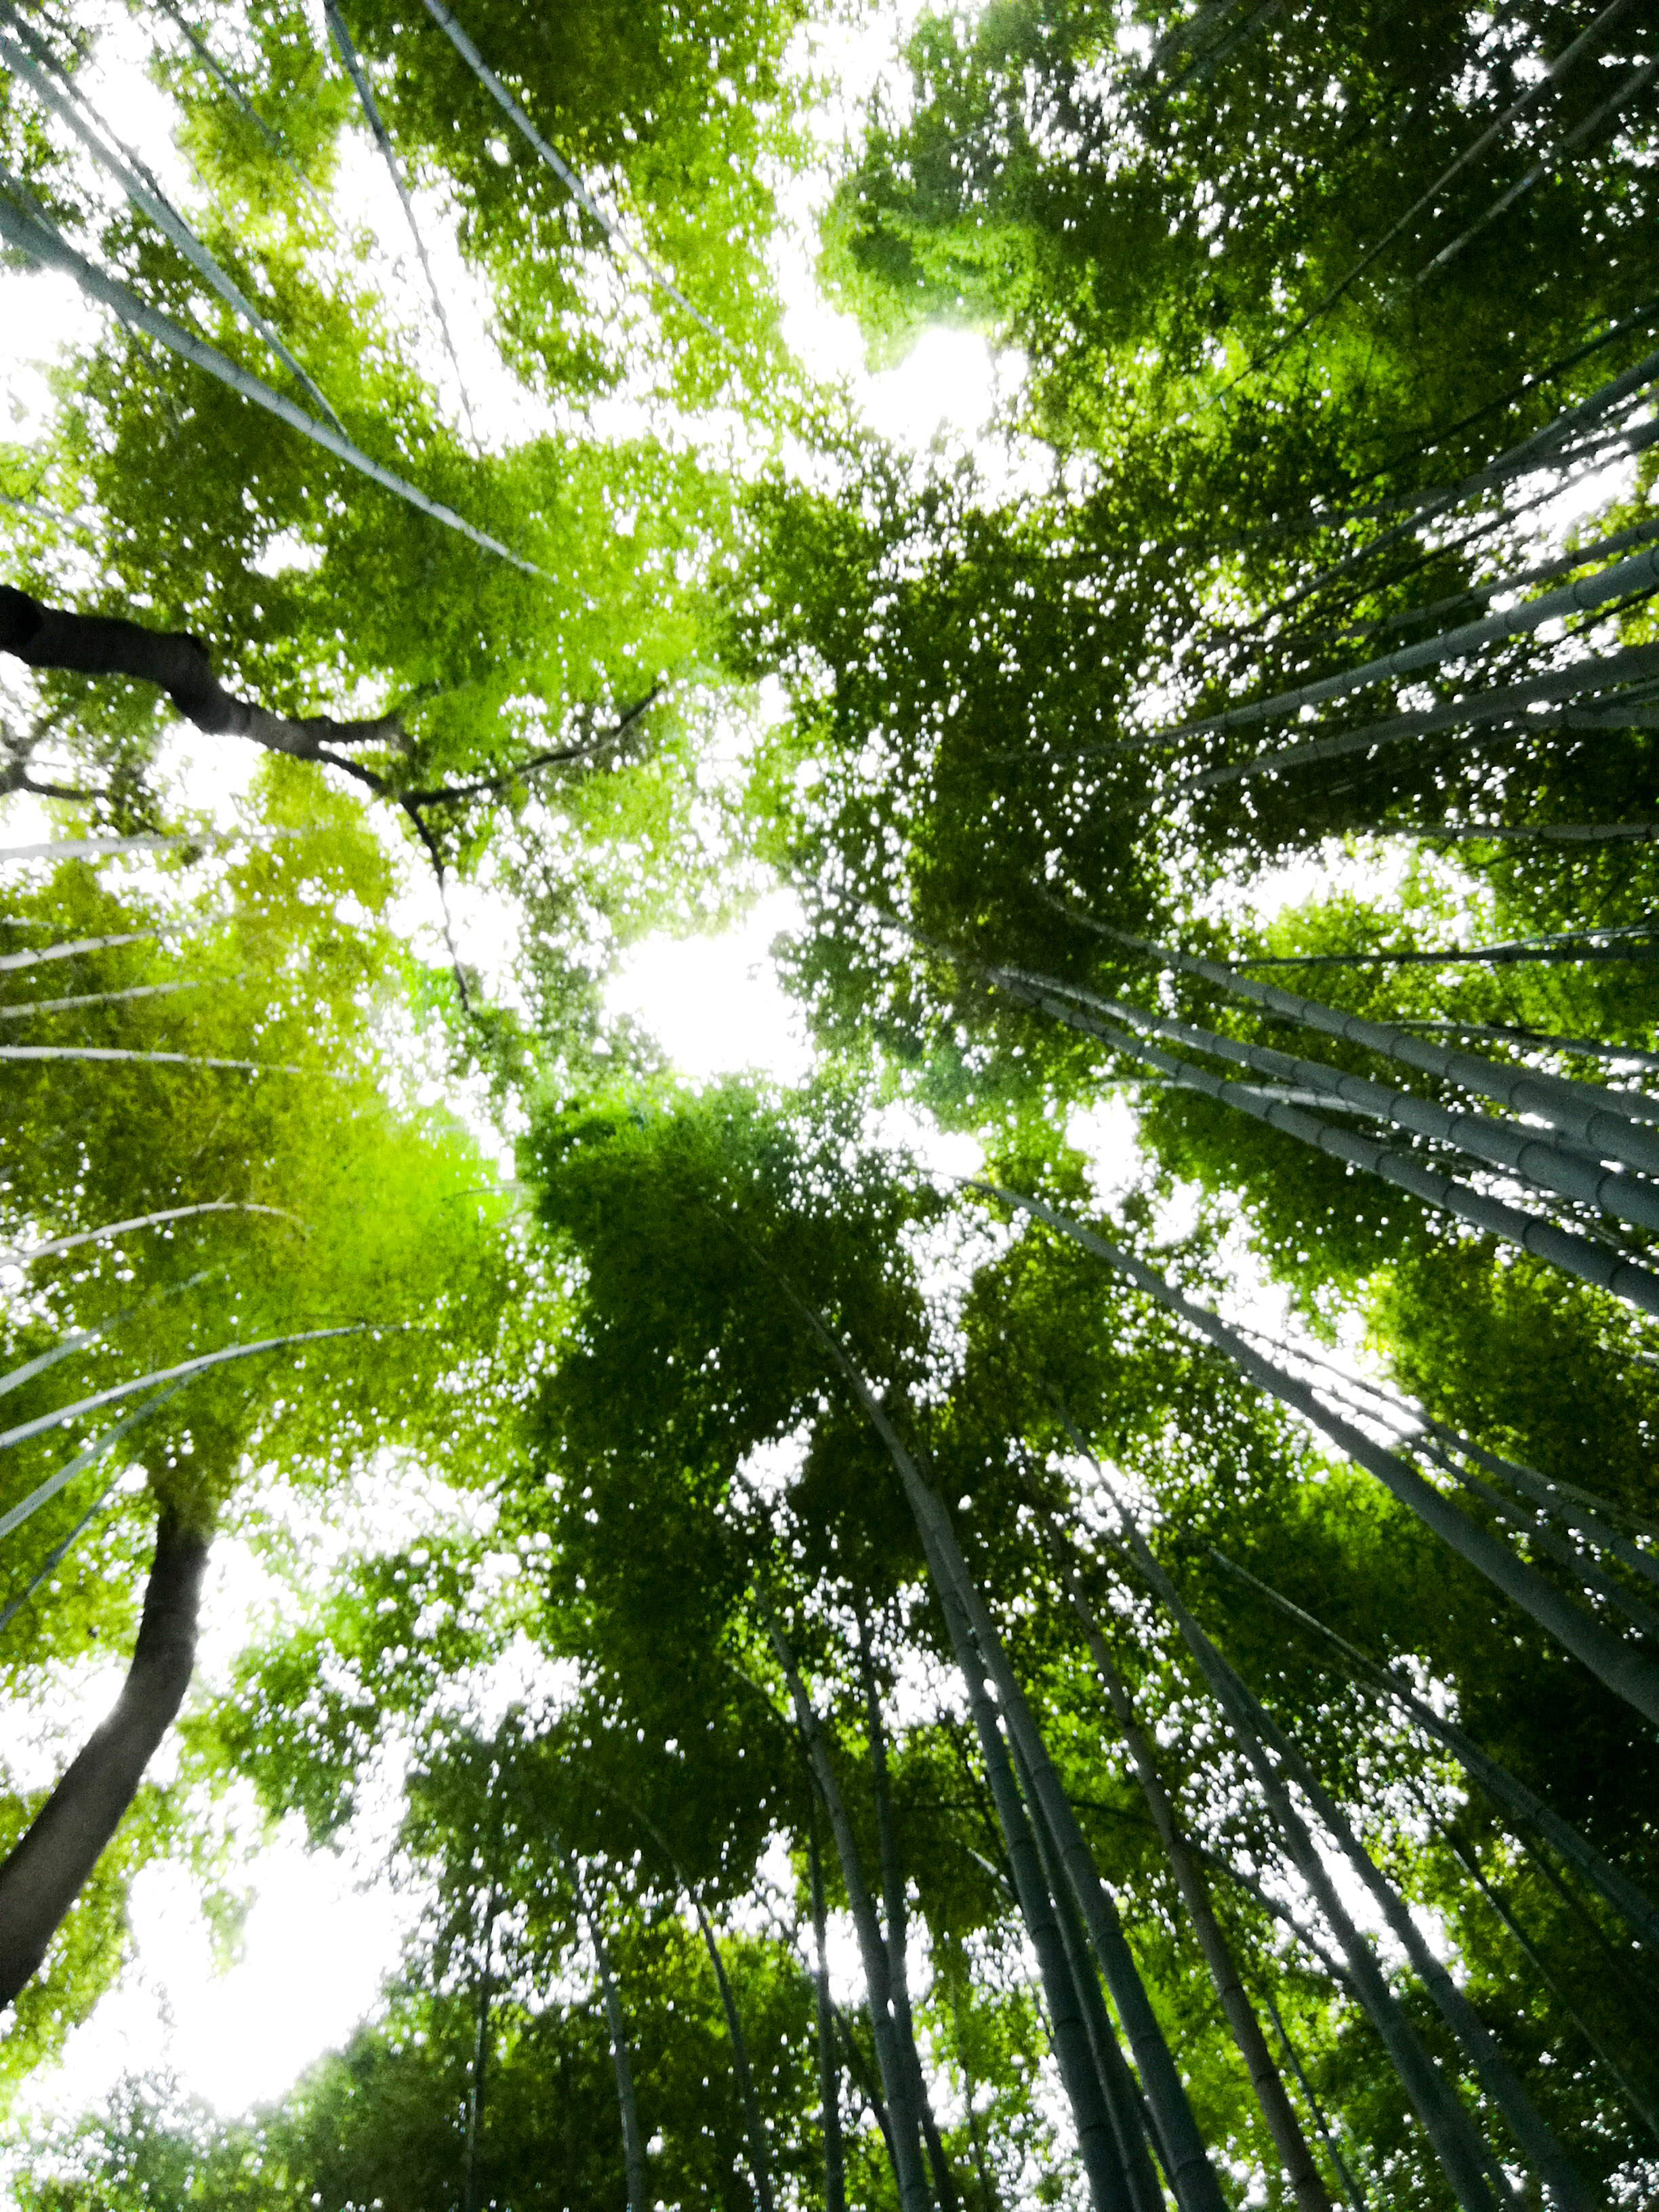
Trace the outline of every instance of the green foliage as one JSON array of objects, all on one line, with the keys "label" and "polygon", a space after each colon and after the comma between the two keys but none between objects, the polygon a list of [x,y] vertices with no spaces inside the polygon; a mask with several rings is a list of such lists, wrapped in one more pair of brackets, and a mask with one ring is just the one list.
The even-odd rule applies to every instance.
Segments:
[{"label": "green foliage", "polygon": [[[465,438],[356,204],[361,118],[316,24],[285,3],[200,22],[222,76],[169,31],[152,58],[173,106],[193,216],[368,453],[502,540],[531,577],[417,514],[145,341],[105,331],[60,376],[43,433],[0,454],[14,574],[31,592],[207,641],[226,680],[292,714],[397,710],[403,742],[267,769],[238,842],[145,862],[141,872],[67,861],[0,900],[15,944],[119,937],[67,963],[4,973],[28,1039],[139,1055],[3,1064],[0,1227],[11,1245],[212,1206],[66,1245],[8,1303],[5,1366],[40,1359],[74,1331],[98,1333],[5,1400],[21,1423],[233,1341],[351,1330],[191,1378],[123,1446],[125,1480],[81,1547],[46,1569],[101,1479],[88,1473],[15,1539],[11,1678],[40,1698],[53,1670],[129,1646],[153,1504],[245,1533],[285,1574],[284,1601],[185,1730],[184,1780],[144,1800],[61,1933],[5,2046],[9,2081],[59,2046],[119,1963],[125,1886],[213,1791],[300,1816],[319,1848],[395,1784],[401,1817],[386,1871],[421,1901],[400,1978],[287,2098],[227,2122],[137,2085],[31,2160],[25,2203],[86,2208],[614,2203],[622,2161],[606,1981],[614,1983],[648,2157],[651,2202],[732,2208],[750,2201],[747,2118],[699,1906],[735,1990],[781,2200],[824,2200],[811,1990],[809,1844],[823,1844],[774,1632],[805,1677],[868,1881],[896,1864],[924,2059],[958,2196],[972,2212],[1081,2199],[1072,2137],[949,1640],[894,1466],[830,1344],[866,1379],[957,1531],[1137,1957],[1232,2203],[1291,2200],[1185,1906],[1096,1679],[1072,1595],[1091,1607],[1212,1892],[1243,1982],[1370,2193],[1438,2212],[1453,2197],[1372,2027],[1297,1925],[1312,1916],[1238,1741],[1113,1535],[1129,1501],[1183,1596],[1452,1954],[1460,1984],[1608,2203],[1647,2203],[1651,1965],[1569,1860],[1504,1814],[1364,1670],[1411,1686],[1650,1893],[1659,1884],[1649,1735],[1516,1607],[1236,1368],[1075,1244],[928,1175],[890,1140],[900,1105],[978,1142],[992,1180],[1097,1223],[1196,1298],[1330,1351],[1410,1394],[1400,1448],[1550,1583],[1585,1602],[1586,1566],[1534,1517],[1525,1532],[1417,1419],[1578,1487],[1644,1540],[1654,1524],[1652,1327],[1611,1298],[1166,1076],[1098,1032],[1137,1017],[1299,1055],[1463,1112],[1470,1089],[1164,967],[1149,939],[1238,960],[1366,1021],[1495,1030],[1494,1056],[1585,1081],[1656,1046],[1650,927],[1659,842],[1548,839],[1561,825],[1651,825],[1651,668],[1618,663],[1601,720],[1467,696],[1565,678],[1653,642],[1645,589],[1590,617],[1297,700],[1322,680],[1473,619],[1568,529],[1539,505],[1613,447],[1492,466],[1652,341],[1654,94],[1638,10],[1604,24],[1580,1],[1476,15],[1370,0],[1341,11],[1000,1],[923,18],[848,149],[819,236],[821,277],[890,363],[939,323],[1024,362],[972,455],[906,456],[805,384],[780,332],[777,259],[810,178],[805,33],[793,5],[620,8],[594,0],[540,17],[487,0],[465,27],[639,253],[627,254],[523,141],[427,12],[348,7],[400,158],[485,301],[501,391]],[[771,872],[799,890],[805,924],[785,963],[829,1071],[800,1091],[678,1082],[652,1042],[603,1008],[619,952],[730,915]],[[43,672],[12,782],[66,748],[84,787],[72,826],[171,827],[167,736],[148,690]],[[0,88],[7,165],[145,297],[280,382],[251,333],[131,215],[95,200],[15,88]],[[368,791],[511,906],[514,1004],[483,1005],[459,954],[453,977],[397,939],[394,871]],[[851,2202],[896,2202],[870,2101],[878,2075],[865,2008],[843,2008]],[[424,1101],[482,1073],[530,1203],[514,1220],[475,1133]],[[1651,459],[1594,483],[1576,543],[1650,524]],[[1443,2076],[1515,2152],[1424,1989],[1398,1974],[1401,2003]],[[19,1441],[4,1502],[25,1496],[103,1417]],[[1589,1237],[1615,1235],[1589,1200],[1553,1199],[1516,1174],[1514,1201]],[[362,1532],[354,1515],[395,1483],[424,1481],[419,1526]],[[1492,1186],[1445,1133],[1366,1120],[1387,1141]],[[283,1516],[339,1516],[329,1581]],[[1650,1596],[1627,1552],[1587,1602]],[[759,687],[781,683],[790,709],[758,733]],[[872,1696],[888,1741],[889,1804],[877,1787]],[[1419,709],[1443,725],[1406,735],[1370,726]],[[1457,947],[1521,945],[1527,957],[1443,961]]]},{"label": "green foliage", "polygon": [[[35,1310],[18,1352],[91,1328],[105,1333],[73,1370],[93,1389],[174,1365],[195,1353],[330,1328],[365,1333],[360,1349],[296,1351],[288,1364],[306,1383],[291,1393],[274,1371],[237,1362],[204,1376],[141,1443],[154,1486],[185,1516],[211,1525],[247,1451],[317,1480],[392,1437],[445,1432],[441,1373],[491,1340],[502,1254],[479,1202],[483,1167],[474,1144],[447,1115],[400,1108],[392,1079],[398,996],[379,919],[391,886],[384,859],[349,803],[301,828],[284,820],[278,775],[274,821],[249,814],[249,849],[183,899],[120,893],[84,862],[67,861],[40,890],[15,896],[8,916],[27,945],[118,938],[129,941],[20,974],[14,1005],[111,992],[151,994],[33,1018],[27,1033],[69,1055],[23,1063],[8,1076],[6,1222],[15,1248],[74,1240],[30,1268]],[[57,1368],[14,1395],[19,1419],[64,1398]],[[61,1452],[58,1437],[20,1454],[10,1479],[20,1494],[41,1452]],[[111,1237],[106,1228],[160,1212],[186,1218]],[[366,915],[366,930],[336,919],[352,906]]]}]

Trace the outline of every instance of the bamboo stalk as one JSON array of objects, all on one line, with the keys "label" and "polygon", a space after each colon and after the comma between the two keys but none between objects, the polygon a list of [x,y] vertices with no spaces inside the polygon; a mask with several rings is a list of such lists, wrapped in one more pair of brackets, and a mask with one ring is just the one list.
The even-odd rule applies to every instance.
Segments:
[{"label": "bamboo stalk", "polygon": [[[153,1386],[174,1380],[186,1380],[223,1364],[299,1345],[365,1333],[369,1324],[358,1323],[270,1338],[252,1344],[231,1346],[116,1385],[0,1432],[0,1449],[24,1441]],[[0,1519],[0,1538],[6,1534],[43,1501],[40,1492]]]},{"label": "bamboo stalk", "polygon": [[1629,1099],[1618,1091],[1531,1069],[1519,1069],[1419,1036],[1405,1025],[1368,1020],[1239,973],[1235,966],[1185,953],[1115,929],[1067,908],[1073,919],[1097,933],[1155,959],[1169,969],[1197,976],[1305,1027],[1329,1034],[1500,1103],[1515,1114],[1533,1114],[1602,1157],[1616,1158],[1641,1171],[1659,1175],[1659,1136],[1632,1122],[1631,1106],[1647,1112],[1651,1102]]},{"label": "bamboo stalk", "polygon": [[185,359],[419,512],[539,581],[547,581],[544,572],[362,452],[352,441],[315,418],[176,322],[151,307],[118,281],[94,266],[66,243],[42,212],[29,206],[30,195],[9,173],[0,168],[0,238],[35,261],[67,271],[87,295],[114,313],[121,320]]},{"label": "bamboo stalk", "polygon": [[1190,1089],[1242,1111],[1315,1149],[1356,1166],[1486,1233],[1492,1234],[1650,1314],[1659,1316],[1659,1275],[1550,1221],[1535,1217],[1425,1164],[1415,1156],[1349,1131],[1246,1085],[1216,1077],[1058,999],[1048,989],[1026,988],[1005,972],[1002,987],[1036,1008],[1171,1076]]},{"label": "bamboo stalk", "polygon": [[1141,1572],[1170,1613],[1244,1753],[1298,1869],[1342,1948],[1354,1988],[1425,2124],[1459,2201],[1471,2211],[1492,2203],[1486,2177],[1487,2154],[1462,2106],[1443,2083],[1381,1972],[1374,1953],[1347,1911],[1312,1838],[1267,1753],[1258,1727],[1258,1713],[1233,1671],[1188,1612],[1103,1477]]},{"label": "bamboo stalk", "polygon": [[1587,398],[1560,412],[1548,423],[1516,442],[1454,485],[1432,492],[1414,503],[1411,512],[1402,520],[1302,585],[1279,604],[1283,614],[1450,509],[1501,486],[1525,471],[1538,467],[1582,431],[1597,423],[1659,379],[1659,349],[1606,383]]},{"label": "bamboo stalk", "polygon": [[118,139],[112,144],[94,124],[75,88],[65,80],[54,57],[8,0],[0,0],[0,22],[10,24],[10,35],[0,27],[0,56],[28,82],[39,99],[64,122],[101,167],[116,179],[134,207],[148,217],[234,313],[256,332],[343,436],[345,428],[324,393],[285,344],[280,334],[238,287],[170,203],[137,156]]},{"label": "bamboo stalk", "polygon": [[1321,1403],[1310,1386],[1267,1360],[1222,1318],[1188,1299],[1145,1263],[1041,1200],[968,1178],[965,1183],[1027,1213],[1093,1253],[1230,1355],[1243,1374],[1310,1420],[1472,1565],[1589,1669],[1609,1689],[1659,1724],[1659,1668],[1643,1653],[1615,1637],[1492,1534],[1472,1522],[1405,1462]]},{"label": "bamboo stalk", "polygon": [[1077,1960],[1069,1954],[1055,1913],[1054,1897],[1044,1875],[1027,1806],[1022,1802],[997,1715],[986,1685],[984,1662],[958,1601],[948,1588],[938,1591],[954,1655],[965,1686],[998,1824],[1002,1832],[1016,1902],[1036,1956],[1054,2053],[1073,2115],[1081,2159],[1096,2212],[1158,2212],[1161,2199],[1139,2127],[1127,2128],[1120,2100],[1112,2099],[1105,2073],[1106,2056],[1090,2030],[1083,2008]]},{"label": "bamboo stalk", "polygon": [[[1277,717],[1291,718],[1306,707],[1328,703],[1376,684],[1390,681],[1449,659],[1463,658],[1488,645],[1529,633],[1550,620],[1590,610],[1614,599],[1651,591],[1659,582],[1659,548],[1650,548],[1570,584],[1503,612],[1489,615],[1339,673],[1315,679],[1249,704],[1153,734],[1171,741],[1222,732]],[[1493,593],[1515,587],[1520,579],[1509,579],[1484,588]]]},{"label": "bamboo stalk", "polygon": [[1553,155],[1533,164],[1523,175],[1497,198],[1477,220],[1437,252],[1413,280],[1412,289],[1417,289],[1450,261],[1531,188],[1561,164],[1563,157],[1579,146],[1659,74],[1659,61],[1648,61],[1632,69],[1609,96],[1562,139]]},{"label": "bamboo stalk", "polygon": [[908,1988],[907,1901],[893,1820],[886,1737],[876,1684],[867,1623],[860,1618],[860,1666],[866,1705],[877,1824],[881,1885],[896,2032],[900,2057],[911,2071],[915,2107],[941,2212],[957,2212],[956,2187],[933,2112],[917,2044]]},{"label": "bamboo stalk", "polygon": [[1630,708],[1621,706],[1614,687],[1645,682],[1659,671],[1659,647],[1638,645],[1530,675],[1510,684],[1468,692],[1457,698],[1258,753],[1244,759],[1203,769],[1192,778],[1191,789],[1202,792],[1245,781],[1261,775],[1314,764],[1453,728],[1475,728],[1511,720],[1534,737],[1548,723],[1531,714],[1532,708],[1595,694],[1597,702],[1587,724],[1581,708],[1576,726],[1625,727]]},{"label": "bamboo stalk", "polygon": [[763,1622],[791,1698],[835,1839],[864,1966],[878,2065],[892,2124],[890,2145],[902,2212],[933,2212],[920,2149],[920,2127],[908,2068],[904,2065],[895,2039],[890,1981],[887,1957],[850,1822],[829,1754],[822,1726],[791,1648],[771,1604],[763,1595],[760,1600]]},{"label": "bamboo stalk", "polygon": [[1152,2113],[1125,2062],[1089,1951],[1088,1942],[1066,1878],[1058,1844],[1046,1820],[1028,1767],[1012,1744],[1009,1748],[1019,1791],[1024,1801],[1042,1881],[1053,1902],[1054,1917],[1078,1996],[1116,2138],[1121,2167],[1129,2179],[1133,2200],[1152,2212],[1162,2212],[1163,2200],[1147,2147],[1152,2145],[1167,2176],[1173,2171],[1170,2148],[1159,2135]]},{"label": "bamboo stalk", "polygon": [[[7,1535],[61,1492],[71,1480],[97,1462],[135,1426],[165,1404],[180,1386],[175,1382],[172,1389],[161,1391],[147,1404],[131,1411],[75,1455],[15,1508],[0,1518],[0,1539]],[[3,1627],[17,1607],[14,1603],[0,1619],[0,1627]]]},{"label": "bamboo stalk", "polygon": [[460,398],[475,446],[478,444],[478,435],[463,371],[440,289],[432,269],[407,185],[367,72],[336,0],[324,0],[325,15],[336,47],[398,195],[434,309],[442,339],[456,377]]},{"label": "bamboo stalk", "polygon": [[1617,1911],[1638,1937],[1659,1954],[1659,1911],[1638,1887],[1606,1861],[1587,1840],[1508,1768],[1483,1751],[1465,1731],[1418,1698],[1394,1675],[1284,1595],[1212,1547],[1212,1555],[1229,1572],[1255,1590],[1286,1616],[1334,1646],[1355,1674],[1389,1698],[1425,1733],[1451,1753],[1468,1776],[1511,1821],[1541,1836]]},{"label": "bamboo stalk", "polygon": [[1177,2069],[1151,2005],[1114,1904],[1101,1881],[988,1610],[969,1576],[945,1510],[927,1484],[866,1379],[823,1319],[781,1275],[775,1278],[841,1372],[889,1452],[911,1508],[937,1587],[959,1601],[993,1679],[1012,1737],[1028,1766],[1045,1817],[1052,1827],[1067,1879],[1124,2025],[1171,2169],[1170,2180],[1182,2212],[1224,2212],[1224,2201]]},{"label": "bamboo stalk", "polygon": [[1301,2212],[1329,2212],[1330,2201],[1270,2055],[1197,1865],[1188,1850],[1153,1751],[1076,1573],[1051,1526],[1047,1530],[1050,1551],[1082,1629],[1217,1991],[1217,1995]]},{"label": "bamboo stalk", "polygon": [[111,935],[62,941],[52,945],[0,955],[0,971],[18,970],[88,953],[152,940],[156,933],[150,931],[133,931]]},{"label": "bamboo stalk", "polygon": [[1463,149],[1400,218],[1363,254],[1294,326],[1231,380],[1227,390],[1272,362],[1305,331],[1333,308],[1363,273],[1425,211],[1433,206],[1449,184],[1490,148],[1577,59],[1597,33],[1611,25],[1630,3],[1630,0],[1608,0],[1591,22],[1492,123]]},{"label": "bamboo stalk", "polygon": [[428,11],[504,114],[580,206],[597,222],[626,258],[637,264],[652,284],[691,317],[711,337],[730,353],[737,350],[722,331],[690,301],[640,249],[631,243],[615,220],[599,205],[575,172],[538,131],[519,103],[485,63],[480,52],[443,0],[424,0]]},{"label": "bamboo stalk", "polygon": [[573,1856],[567,1861],[570,1879],[593,1947],[607,2020],[624,2154],[628,2212],[651,2212],[647,2182],[646,2153],[618,1988],[601,1927],[581,1884],[575,1861]]},{"label": "bamboo stalk", "polygon": [[280,1219],[303,1228],[307,1225],[296,1217],[283,1209],[243,1201],[218,1200],[197,1202],[185,1206],[165,1209],[67,1235],[35,1246],[0,1251],[0,1265],[26,1266],[37,1260],[55,1255],[85,1244],[204,1214],[233,1212],[253,1213]]},{"label": "bamboo stalk", "polygon": [[817,1802],[816,1791],[810,1791],[807,1841],[815,1959],[812,1978],[816,2001],[820,2101],[823,2155],[825,2212],[847,2212],[844,2151],[841,2122],[839,2076],[835,2057],[834,2010],[830,1996],[827,1951],[827,1917],[817,1819]]},{"label": "bamboo stalk", "polygon": [[21,1019],[40,1014],[82,1010],[92,1006],[142,1000],[206,987],[203,981],[179,981],[125,988],[108,991],[43,1000],[0,1006],[0,1019]]},{"label": "bamboo stalk", "polygon": [[1613,1170],[1586,1154],[1564,1154],[1545,1136],[1474,1110],[1452,1111],[1408,1091],[1304,1057],[1246,1042],[1206,1028],[1157,1015],[1076,985],[1018,969],[991,968],[988,975],[1042,991],[1058,993],[1139,1029],[1310,1090],[1326,1100],[1339,1099],[1413,1133],[1428,1138],[1511,1172],[1545,1190],[1588,1204],[1639,1227],[1659,1231],[1659,1190]]}]

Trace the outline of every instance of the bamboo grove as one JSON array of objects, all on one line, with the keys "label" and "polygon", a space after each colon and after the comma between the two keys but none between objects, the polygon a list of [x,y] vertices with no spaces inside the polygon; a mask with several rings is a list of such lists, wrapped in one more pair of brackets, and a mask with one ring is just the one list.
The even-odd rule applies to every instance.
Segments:
[{"label": "bamboo grove", "polygon": [[[1659,2203],[1659,1487],[1658,777],[1656,25],[1632,0],[1498,7],[1000,0],[958,14],[610,1],[0,5],[0,237],[14,296],[57,301],[68,350],[1,447],[0,959],[0,1642],[17,1722],[0,1810],[8,2179],[26,2207],[939,2212],[1560,2208]],[[287,1822],[316,1850],[376,1845],[410,1930],[373,2013],[274,2103],[225,2117],[158,2075],[52,2120],[30,2099],[125,1967],[144,1869],[183,1865],[225,1931],[252,1844]],[[769,883],[799,900],[781,964],[814,1048],[810,1078],[686,1080],[607,992],[630,948],[720,926]],[[978,436],[907,446],[808,363],[791,316],[808,270],[881,369],[944,326],[1006,372]],[[866,98],[849,58],[899,42]]]}]

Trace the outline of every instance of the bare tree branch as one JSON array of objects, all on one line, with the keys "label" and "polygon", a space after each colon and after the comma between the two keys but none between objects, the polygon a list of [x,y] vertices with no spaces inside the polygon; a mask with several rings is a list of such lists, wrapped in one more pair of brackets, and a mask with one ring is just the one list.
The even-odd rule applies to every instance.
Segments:
[{"label": "bare tree branch", "polygon": [[625,710],[612,728],[570,745],[548,749],[492,775],[461,784],[398,794],[404,806],[420,807],[447,804],[498,791],[544,768],[591,758],[605,746],[619,740],[641,718],[660,696],[661,687],[656,684],[635,704]]},{"label": "bare tree branch", "polygon": [[0,767],[0,798],[21,791],[34,796],[82,804],[93,804],[105,794],[75,787],[41,781],[33,776],[23,761],[15,761]]}]

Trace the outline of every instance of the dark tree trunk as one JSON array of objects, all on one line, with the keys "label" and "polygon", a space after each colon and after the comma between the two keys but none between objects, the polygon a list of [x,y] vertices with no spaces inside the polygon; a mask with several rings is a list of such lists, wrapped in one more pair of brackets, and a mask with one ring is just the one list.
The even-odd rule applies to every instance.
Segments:
[{"label": "dark tree trunk", "polygon": [[402,743],[402,731],[395,716],[343,724],[328,717],[289,720],[231,694],[216,679],[205,647],[190,634],[156,632],[119,618],[85,616],[47,606],[11,586],[0,586],[0,649],[36,667],[152,684],[166,692],[182,717],[206,734],[245,737],[270,750],[308,759],[323,758],[323,746]]},{"label": "dark tree trunk", "polygon": [[91,1737],[0,1870],[0,2004],[12,2002],[39,1967],[54,1933],[80,1892],[135,1796],[147,1765],[179,1710],[193,1670],[201,1589],[209,1547],[207,1537],[181,1528],[165,1514],[158,1525],[154,1559],[130,1673],[112,1712]]}]

